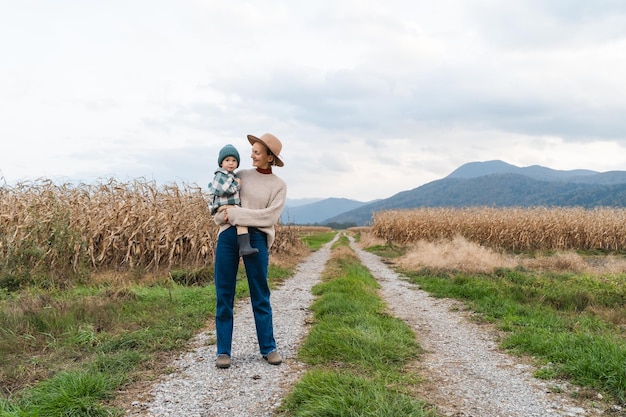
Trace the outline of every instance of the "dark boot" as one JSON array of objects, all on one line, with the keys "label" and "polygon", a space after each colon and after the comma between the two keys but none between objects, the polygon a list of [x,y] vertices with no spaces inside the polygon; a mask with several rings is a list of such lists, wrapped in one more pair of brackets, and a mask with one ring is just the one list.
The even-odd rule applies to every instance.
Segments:
[{"label": "dark boot", "polygon": [[250,244],[250,237],[248,233],[239,235],[238,236],[239,252],[239,256],[244,256],[258,253],[260,251],[256,248],[253,248]]}]

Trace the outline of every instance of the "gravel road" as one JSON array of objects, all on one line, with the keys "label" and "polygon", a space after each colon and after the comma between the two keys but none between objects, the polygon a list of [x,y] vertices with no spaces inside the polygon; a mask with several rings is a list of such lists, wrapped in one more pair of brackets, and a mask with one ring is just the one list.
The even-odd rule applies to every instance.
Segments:
[{"label": "gravel road", "polygon": [[549,388],[554,384],[536,379],[531,375],[534,369],[527,361],[504,353],[498,349],[495,334],[486,327],[469,321],[467,312],[463,312],[462,305],[454,300],[433,298],[416,286],[409,283],[389,268],[376,256],[353,245],[362,263],[367,266],[380,284],[383,297],[394,315],[407,323],[416,333],[419,343],[426,352],[420,360],[423,376],[427,381],[419,390],[423,399],[436,405],[443,415],[459,417],[529,417],[584,416],[601,415],[600,410],[582,408],[563,393],[555,393]]},{"label": "gravel road", "polygon": [[[483,326],[468,321],[467,314],[454,301],[434,298],[410,284],[380,261],[378,257],[362,250],[352,242],[353,248],[381,285],[381,293],[393,314],[405,321],[415,332],[421,345],[426,351],[418,364],[426,382],[419,387],[421,398],[437,406],[443,416],[486,417],[558,417],[563,416],[576,417],[600,415],[600,410],[580,407],[565,394],[550,391],[551,383],[532,378],[533,367],[527,361],[507,355],[498,350],[495,335]],[[295,275],[272,292],[275,331],[278,347],[285,360],[281,366],[268,365],[259,354],[249,300],[244,300],[236,305],[232,366],[228,369],[217,369],[214,364],[215,346],[210,343],[215,338],[211,332],[202,332],[192,341],[192,349],[170,364],[174,371],[157,382],[150,391],[128,405],[127,416],[233,416],[271,416],[287,392],[305,371],[305,366],[296,360],[298,346],[308,330],[309,308],[314,299],[309,289],[318,282],[330,252],[330,243],[308,257],[298,268]]]},{"label": "gravel road", "polygon": [[200,333],[193,342],[194,348],[176,360],[172,365],[174,372],[166,376],[153,387],[147,399],[139,399],[131,404],[126,416],[173,416],[197,417],[220,416],[234,417],[269,416],[280,405],[285,392],[304,374],[304,365],[296,360],[298,346],[308,330],[309,307],[313,301],[311,287],[317,283],[330,253],[330,243],[311,255],[299,265],[295,274],[272,292],[271,299],[274,315],[275,336],[278,348],[285,361],[279,366],[269,365],[259,354],[251,306],[248,299],[238,302],[235,307],[232,364],[228,369],[215,368],[215,345],[211,344],[215,336],[209,332]]}]

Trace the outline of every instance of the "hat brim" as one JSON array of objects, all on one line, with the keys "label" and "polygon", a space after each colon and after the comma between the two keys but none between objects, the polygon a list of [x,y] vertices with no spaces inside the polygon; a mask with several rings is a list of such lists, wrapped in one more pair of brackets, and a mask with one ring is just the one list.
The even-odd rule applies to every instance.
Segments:
[{"label": "hat brim", "polygon": [[284,167],[284,163],[282,160],[280,156],[274,154],[271,150],[269,146],[262,140],[252,135],[248,134],[247,137],[251,145],[253,145],[257,142],[263,144],[266,148],[270,150],[276,161],[276,165],[280,167]]}]

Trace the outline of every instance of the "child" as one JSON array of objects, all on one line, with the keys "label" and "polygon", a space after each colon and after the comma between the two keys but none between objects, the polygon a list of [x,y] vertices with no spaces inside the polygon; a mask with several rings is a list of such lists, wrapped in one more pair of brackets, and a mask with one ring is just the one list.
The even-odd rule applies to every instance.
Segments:
[{"label": "child", "polygon": [[[241,185],[241,181],[233,171],[239,167],[240,157],[238,151],[233,145],[228,144],[220,150],[218,158],[218,168],[215,172],[214,180],[209,185],[210,200],[209,204],[210,212],[213,215],[226,209],[230,206],[241,204],[239,193]],[[250,246],[250,238],[247,226],[237,226],[237,238],[239,246],[239,256],[244,256],[259,253],[258,249]]]}]

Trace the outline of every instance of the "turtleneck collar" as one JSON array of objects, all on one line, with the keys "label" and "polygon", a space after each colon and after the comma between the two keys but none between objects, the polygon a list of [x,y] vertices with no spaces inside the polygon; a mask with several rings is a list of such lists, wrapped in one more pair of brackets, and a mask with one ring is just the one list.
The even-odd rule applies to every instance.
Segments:
[{"label": "turtleneck collar", "polygon": [[272,174],[272,172],[271,165],[268,169],[256,168],[256,171],[262,174]]}]

